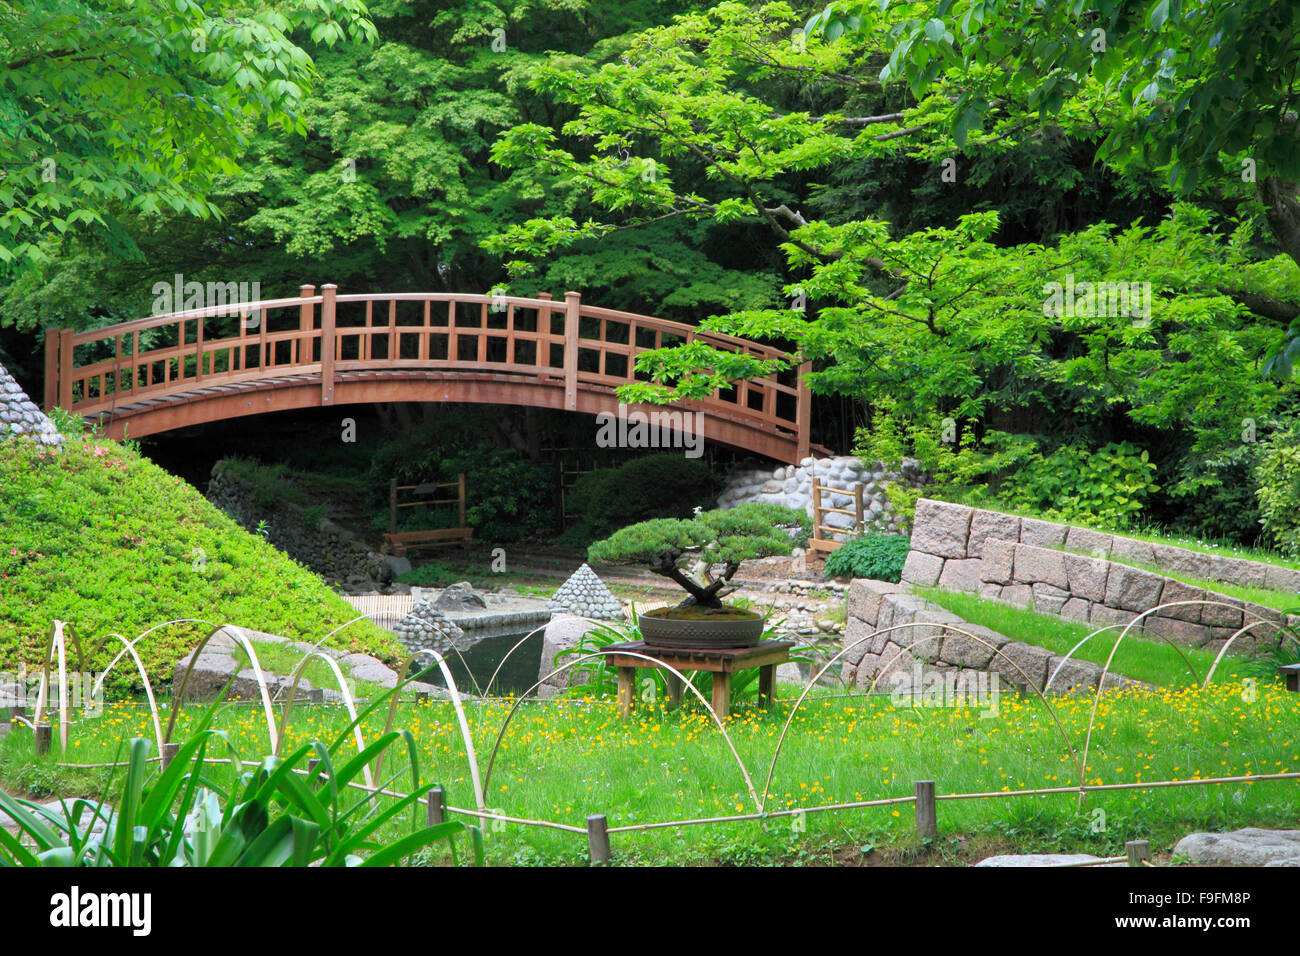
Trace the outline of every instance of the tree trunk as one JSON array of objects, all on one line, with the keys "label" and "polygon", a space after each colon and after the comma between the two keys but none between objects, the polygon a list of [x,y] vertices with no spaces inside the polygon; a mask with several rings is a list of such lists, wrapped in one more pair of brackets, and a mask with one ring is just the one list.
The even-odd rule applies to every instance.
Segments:
[{"label": "tree trunk", "polygon": [[1283,251],[1300,265],[1300,190],[1295,182],[1286,181],[1274,176],[1269,176],[1258,182],[1258,194],[1265,207],[1265,215],[1271,231]]}]

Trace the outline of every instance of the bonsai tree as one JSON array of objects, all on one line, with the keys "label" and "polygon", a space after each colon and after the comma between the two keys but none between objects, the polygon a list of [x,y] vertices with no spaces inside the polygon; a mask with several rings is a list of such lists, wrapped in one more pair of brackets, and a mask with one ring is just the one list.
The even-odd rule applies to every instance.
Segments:
[{"label": "bonsai tree", "polygon": [[597,563],[643,563],[656,573],[668,577],[689,593],[678,606],[679,610],[696,607],[708,610],[723,610],[722,598],[736,589],[728,586],[743,560],[778,555],[787,555],[811,533],[811,520],[801,511],[774,504],[748,503],[729,510],[700,511],[691,519],[653,519],[629,526],[589,546],[588,560]]}]

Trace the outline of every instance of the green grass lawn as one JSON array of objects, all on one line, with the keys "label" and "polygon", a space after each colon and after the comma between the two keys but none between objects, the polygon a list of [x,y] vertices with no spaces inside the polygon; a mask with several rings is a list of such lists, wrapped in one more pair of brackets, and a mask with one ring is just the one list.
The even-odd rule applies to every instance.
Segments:
[{"label": "green grass lawn", "polygon": [[[917,593],[971,623],[987,627],[1011,639],[1044,647],[1058,654],[1065,654],[1095,629],[1089,625],[981,598],[972,594],[943,591],[937,588],[919,588]],[[1215,657],[1213,653],[1192,648],[1175,648],[1160,640],[1132,632],[1120,643],[1110,669],[1127,677],[1166,687],[1182,687],[1203,682]],[[1072,655],[1078,659],[1104,664],[1119,635],[1120,628],[1094,636]],[[1257,674],[1251,664],[1241,658],[1226,656],[1215,672],[1214,683],[1229,684]],[[1189,660],[1194,670],[1194,675],[1187,670]]]},{"label": "green grass lawn", "polygon": [[[0,528],[5,533],[0,554],[0,671],[40,662],[53,619],[68,621],[88,652],[88,669],[100,670],[121,647],[112,632],[132,639],[151,626],[177,619],[200,619],[216,625],[230,623],[313,643],[357,614],[319,578],[255,534],[249,534],[185,482],[139,456],[132,449],[109,440],[72,438],[59,455],[43,454],[29,441],[0,442]],[[170,679],[173,665],[207,632],[204,624],[178,624],[156,632],[139,647],[151,679]],[[336,646],[394,659],[399,647],[391,635],[363,620],[348,627],[331,642]],[[114,669],[110,685],[126,692],[137,680],[127,664]]]},{"label": "green grass lawn", "polygon": [[[1127,839],[1148,838],[1158,853],[1192,830],[1294,825],[1300,802],[1296,781],[1091,793],[1079,807],[1077,793],[939,802],[940,838],[926,846],[916,838],[909,804],[611,835],[616,863],[852,863],[868,860],[965,862],[998,851],[1080,851],[1116,856]],[[768,811],[911,795],[916,779],[935,779],[939,795],[1075,786],[1093,699],[1079,695],[1051,700],[1069,745],[1040,701],[1006,693],[992,717],[977,708],[893,706],[888,697],[812,698],[796,715],[773,775]],[[705,715],[689,708],[672,713],[644,707],[627,720],[618,719],[612,702],[525,704],[510,724],[486,785],[486,804],[507,815],[582,827],[588,814],[606,813],[610,827],[754,812],[755,804],[722,735]],[[1300,697],[1263,683],[1249,701],[1233,683],[1203,691],[1109,692],[1102,700],[1083,778],[1090,784],[1300,771]],[[75,727],[67,756],[33,757],[27,730],[0,739],[0,781],[9,790],[40,794],[98,794],[106,772],[59,768],[55,763],[111,761],[128,736],[148,736],[147,712],[138,705],[120,704]],[[411,730],[424,779],[444,783],[450,806],[473,807],[469,768],[453,709],[444,701],[401,704],[396,726]],[[494,864],[581,863],[586,853],[584,836],[516,824],[487,825],[487,859]],[[760,794],[791,703],[780,701],[772,712],[741,711],[728,722],[728,733]],[[258,759],[268,746],[260,708],[227,704],[216,720],[243,759]],[[470,703],[467,714],[483,775],[509,706],[502,703]],[[333,738],[344,726],[341,710],[333,706],[301,708],[289,732],[288,745]],[[410,775],[399,745],[379,779],[395,789],[410,786]],[[408,832],[415,820],[390,823],[388,839]],[[229,783],[229,767],[212,766],[213,782]],[[200,710],[193,708],[180,716],[180,728],[192,727]],[[365,722],[368,737],[381,730],[381,717]]]}]

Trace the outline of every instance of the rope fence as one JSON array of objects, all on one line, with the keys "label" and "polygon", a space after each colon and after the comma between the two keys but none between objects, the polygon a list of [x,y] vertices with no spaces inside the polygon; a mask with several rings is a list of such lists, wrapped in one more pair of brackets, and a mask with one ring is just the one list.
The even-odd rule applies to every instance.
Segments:
[{"label": "rope fence", "polygon": [[[479,820],[549,829],[589,837],[589,858],[594,865],[609,862],[609,838],[612,834],[642,832],[696,826],[765,821],[823,813],[912,804],[917,807],[917,833],[927,840],[937,835],[936,804],[940,801],[957,801],[1095,793],[1292,780],[1300,780],[1300,772],[1272,773],[1155,781],[1139,781],[1044,788],[958,793],[935,793],[933,781],[916,781],[914,794],[873,799],[758,812],[609,826],[605,813],[588,816],[586,828],[556,821],[513,816],[490,809],[472,809],[445,804],[445,793],[440,786],[415,802],[425,805],[431,820],[444,814],[454,814]],[[1151,865],[1148,841],[1128,841],[1126,855],[1058,865],[1062,867],[1095,866],[1125,862],[1132,866]],[[405,800],[407,793],[351,781],[345,786],[378,796]],[[57,762],[58,767],[81,769],[115,769],[126,765],[121,761],[96,763]],[[219,765],[237,763],[232,758],[204,758],[202,763]],[[259,761],[240,760],[240,766],[261,766]],[[147,757],[147,762],[166,762],[166,756]],[[296,773],[306,776],[310,770],[295,769]]]}]

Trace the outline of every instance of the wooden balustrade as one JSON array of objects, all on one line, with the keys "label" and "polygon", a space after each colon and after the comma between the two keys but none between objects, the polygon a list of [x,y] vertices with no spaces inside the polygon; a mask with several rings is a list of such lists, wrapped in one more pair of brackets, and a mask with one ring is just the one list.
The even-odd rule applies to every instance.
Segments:
[{"label": "wooden balustrade", "polygon": [[[784,359],[782,350],[729,336],[699,331],[684,323],[582,304],[579,292],[567,292],[562,302],[543,294],[535,298],[458,293],[339,294],[336,286],[301,286],[299,296],[175,312],[83,332],[50,329],[46,334],[44,402],[87,417],[114,416],[119,408],[155,399],[179,400],[190,393],[283,378],[319,378],[319,405],[332,405],[340,376],[369,371],[428,370],[520,378],[563,388],[563,409],[577,410],[583,389],[612,389],[638,380],[635,364],[638,354],[676,342],[699,341],[761,359]],[[808,454],[809,397],[803,379],[806,363],[792,386],[771,375],[735,383],[733,388],[684,405],[718,417],[797,438],[799,458]]]}]

